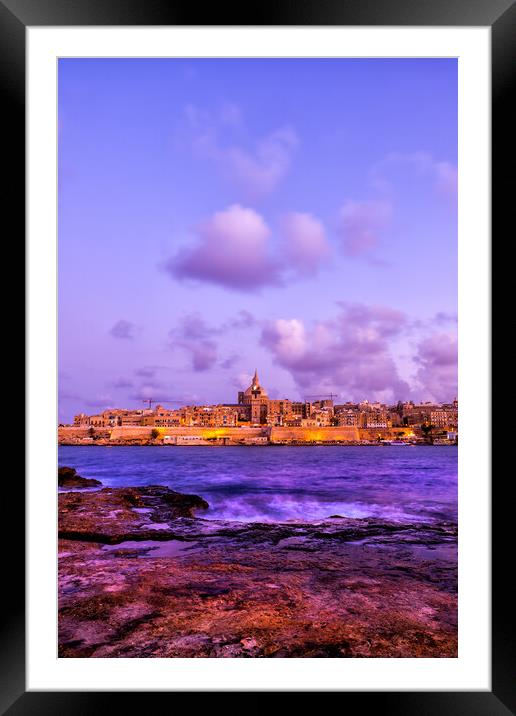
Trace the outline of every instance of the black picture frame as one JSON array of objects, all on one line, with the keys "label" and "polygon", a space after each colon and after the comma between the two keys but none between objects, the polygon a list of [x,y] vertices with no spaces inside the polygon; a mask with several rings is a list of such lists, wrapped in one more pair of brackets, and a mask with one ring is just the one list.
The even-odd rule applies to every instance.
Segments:
[{"label": "black picture frame", "polygon": [[[207,5],[201,10],[191,3],[157,0],[0,0],[0,83],[4,100],[4,141],[12,153],[8,181],[3,192],[5,215],[13,217],[20,247],[25,228],[25,33],[27,26],[104,25],[352,25],[429,26],[490,26],[492,33],[492,235],[502,239],[502,231],[512,225],[514,180],[505,183],[505,173],[513,169],[510,148],[516,119],[510,108],[511,83],[516,65],[516,3],[512,0],[309,0],[248,3],[239,7],[217,4]],[[513,503],[506,499],[503,469],[492,484],[492,691],[402,692],[343,692],[344,707],[374,708],[380,713],[455,716],[459,714],[500,716],[516,712],[516,662],[514,645],[513,614],[516,600],[507,548],[512,542],[509,527],[514,510]],[[0,712],[15,716],[23,714],[88,714],[114,708],[144,706],[141,693],[115,692],[27,692],[25,685],[25,547],[19,524],[26,489],[18,471],[4,482],[4,505],[16,505],[18,525],[4,553],[4,599],[0,627]],[[492,291],[493,305],[502,299],[503,284],[499,282]],[[146,706],[150,697],[170,698],[171,694],[145,692]],[[499,314],[492,311],[492,330],[496,327]],[[491,384],[494,398],[496,385]]]}]

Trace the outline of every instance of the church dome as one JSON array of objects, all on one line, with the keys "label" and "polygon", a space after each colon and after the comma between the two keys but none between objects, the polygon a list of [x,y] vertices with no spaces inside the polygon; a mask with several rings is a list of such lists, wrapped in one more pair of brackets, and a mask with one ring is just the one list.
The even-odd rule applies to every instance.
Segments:
[{"label": "church dome", "polygon": [[256,369],[255,371],[251,385],[247,388],[245,392],[245,396],[256,397],[268,397],[266,391],[260,384],[258,374]]}]

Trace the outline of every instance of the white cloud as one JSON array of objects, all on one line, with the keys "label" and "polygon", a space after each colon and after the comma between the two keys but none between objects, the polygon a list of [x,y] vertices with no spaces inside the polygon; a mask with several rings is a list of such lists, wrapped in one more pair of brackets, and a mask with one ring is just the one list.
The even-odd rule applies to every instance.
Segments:
[{"label": "white cloud", "polygon": [[[293,153],[298,143],[297,135],[291,127],[287,126],[275,129],[249,146],[244,148],[242,140],[243,119],[240,107],[233,103],[226,103],[214,113],[207,112],[193,105],[188,105],[185,109],[185,116],[189,125],[191,146],[199,157],[214,161],[229,180],[233,182],[246,200],[257,199],[273,191],[289,170]],[[226,137],[228,132],[233,135],[238,130],[237,143],[234,136]]]}]

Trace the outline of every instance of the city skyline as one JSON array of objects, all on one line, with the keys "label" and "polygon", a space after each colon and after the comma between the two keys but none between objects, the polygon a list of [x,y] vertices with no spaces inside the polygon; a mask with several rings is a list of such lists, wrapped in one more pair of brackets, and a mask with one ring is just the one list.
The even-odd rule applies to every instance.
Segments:
[{"label": "city skyline", "polygon": [[222,403],[249,384],[255,364],[266,375],[270,398],[302,399],[309,394],[337,393],[343,401],[452,400],[457,395],[456,258],[457,60],[121,60],[67,59],[59,61],[59,421],[70,421],[73,414],[115,407],[141,407],[144,399],[160,402]]},{"label": "city skyline", "polygon": [[[73,426],[61,425],[59,436],[61,443],[81,444],[85,440],[89,443],[94,440],[123,441],[139,440],[146,444],[150,439],[177,443],[178,429],[180,441],[198,444],[199,439],[227,444],[254,443],[267,444],[272,437],[272,432],[250,435],[248,431],[240,432],[238,428],[287,429],[287,433],[279,436],[276,430],[275,439],[306,443],[325,439],[333,443],[353,440],[377,444],[379,439],[393,438],[427,441],[433,441],[435,430],[439,440],[456,441],[458,425],[458,400],[445,404],[431,404],[415,405],[412,401],[389,406],[367,401],[356,404],[348,402],[339,404],[334,394],[306,396],[305,401],[293,401],[286,397],[278,399],[271,398],[256,369],[246,390],[239,391],[236,400],[219,405],[187,405],[167,407],[149,400],[147,408],[137,410],[107,409],[96,415],[79,414],[75,416]],[[185,435],[184,429],[201,429],[201,434]],[[331,430],[324,435],[321,430]],[[135,428],[139,430],[139,435],[134,433]]]},{"label": "city skyline", "polygon": [[[193,411],[198,417],[205,412],[211,413],[213,418],[232,415],[233,425],[260,423],[284,424],[283,418],[277,423],[278,415],[302,418],[308,418],[312,415],[327,413],[327,418],[335,412],[363,414],[371,411],[377,414],[382,413],[387,421],[389,415],[398,414],[421,410],[453,411],[455,422],[458,416],[458,401],[456,396],[453,400],[437,401],[423,401],[416,403],[412,400],[393,400],[389,404],[364,398],[359,401],[341,400],[338,393],[306,395],[300,400],[293,400],[290,396],[270,397],[258,375],[256,367],[250,383],[245,390],[239,390],[235,399],[217,403],[198,402],[190,404],[184,400],[161,401],[150,398],[142,400],[143,405],[130,408],[120,405],[101,408],[97,411],[81,412],[74,415],[73,425],[109,426],[109,424],[128,425],[140,424],[144,425],[157,424],[148,420],[152,416],[162,418],[160,425],[167,426],[184,424],[185,411]],[[251,395],[256,399],[256,405],[267,404],[265,413],[257,406],[258,413],[249,412],[251,403]],[[138,424],[133,420],[139,415]],[[60,427],[66,427],[66,423],[60,423]],[[221,425],[226,425],[225,418]]]}]

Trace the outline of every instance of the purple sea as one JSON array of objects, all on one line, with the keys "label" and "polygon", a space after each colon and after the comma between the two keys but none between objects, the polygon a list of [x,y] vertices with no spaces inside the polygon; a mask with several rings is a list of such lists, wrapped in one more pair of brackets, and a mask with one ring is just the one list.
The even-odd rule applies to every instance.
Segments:
[{"label": "purple sea", "polygon": [[372,517],[404,521],[457,521],[457,446],[395,446],[361,447],[356,446],[250,447],[146,447],[60,446],[59,465],[74,466],[83,477],[100,479],[105,486],[135,486],[153,484],[165,485],[177,491],[198,494],[209,502],[210,508],[202,517],[241,521],[318,521],[335,514],[345,517]]}]

